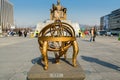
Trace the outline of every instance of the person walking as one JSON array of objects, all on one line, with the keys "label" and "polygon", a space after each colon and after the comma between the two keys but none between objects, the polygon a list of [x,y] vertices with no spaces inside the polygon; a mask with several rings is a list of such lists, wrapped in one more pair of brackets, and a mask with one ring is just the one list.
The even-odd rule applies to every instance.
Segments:
[{"label": "person walking", "polygon": [[27,30],[24,30],[24,37],[27,37]]},{"label": "person walking", "polygon": [[19,37],[23,36],[22,35],[22,34],[21,30],[18,31]]},{"label": "person walking", "polygon": [[81,30],[79,30],[78,34],[79,32],[79,39],[81,36]]},{"label": "person walking", "polygon": [[92,40],[94,43],[96,36],[96,30],[94,26],[90,31],[90,37],[91,35],[90,39],[90,43]]},{"label": "person walking", "polygon": [[35,35],[35,37],[38,37],[39,32],[37,31],[39,30],[36,30]]}]

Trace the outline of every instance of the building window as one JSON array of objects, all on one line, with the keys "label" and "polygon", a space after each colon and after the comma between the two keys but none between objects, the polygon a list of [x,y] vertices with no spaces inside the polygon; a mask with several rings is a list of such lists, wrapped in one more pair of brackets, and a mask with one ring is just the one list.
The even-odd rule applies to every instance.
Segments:
[{"label": "building window", "polygon": [[117,19],[117,23],[120,23],[119,19],[118,21]]}]

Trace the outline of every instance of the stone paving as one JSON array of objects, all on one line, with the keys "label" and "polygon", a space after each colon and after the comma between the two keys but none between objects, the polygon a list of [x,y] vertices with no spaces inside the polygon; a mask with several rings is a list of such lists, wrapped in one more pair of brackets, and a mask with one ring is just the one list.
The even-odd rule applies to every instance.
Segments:
[{"label": "stone paving", "polygon": [[[96,42],[89,42],[89,37],[77,39],[79,46],[80,51],[78,56],[78,60],[84,71],[86,76],[86,79],[84,80],[120,80],[120,41],[118,41],[117,37],[112,37],[98,36],[100,37],[96,37]],[[37,38],[33,38],[15,37],[2,37],[4,38],[0,38],[0,80],[26,80],[27,74],[32,66],[34,65],[32,62],[32,60],[36,59],[37,61],[37,57],[39,60],[40,54],[39,47],[37,42]],[[71,57],[71,53],[70,55],[72,49],[69,49],[68,53],[68,57]],[[51,54],[50,56],[52,56]]]},{"label": "stone paving", "polygon": [[86,38],[88,39],[83,39],[79,42],[80,50],[80,55],[78,59],[79,62],[84,70],[86,75],[86,79],[84,80],[120,80],[120,57],[119,59],[120,55],[120,41],[117,40],[117,37],[97,37],[96,40],[96,42],[91,42],[87,41],[90,39]]}]

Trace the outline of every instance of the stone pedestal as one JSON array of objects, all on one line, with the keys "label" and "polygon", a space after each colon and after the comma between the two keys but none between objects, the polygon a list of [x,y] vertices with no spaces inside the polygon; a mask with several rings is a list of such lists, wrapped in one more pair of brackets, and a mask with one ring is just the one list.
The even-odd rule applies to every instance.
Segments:
[{"label": "stone pedestal", "polygon": [[49,64],[48,70],[44,70],[43,67],[43,65],[40,59],[31,69],[28,73],[28,78],[27,76],[28,80],[84,80],[85,78],[84,72],[83,71],[81,67],[77,61],[77,65],[78,65],[77,67],[73,67],[71,63],[73,61],[70,59],[66,59],[68,60],[61,59],[59,64],[56,64],[54,61],[54,59],[49,59],[49,61],[48,66]]}]

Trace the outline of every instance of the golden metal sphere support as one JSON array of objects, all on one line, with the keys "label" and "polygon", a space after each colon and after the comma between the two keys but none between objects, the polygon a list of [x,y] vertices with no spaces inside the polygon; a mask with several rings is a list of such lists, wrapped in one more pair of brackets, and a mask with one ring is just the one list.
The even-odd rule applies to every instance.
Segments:
[{"label": "golden metal sphere support", "polygon": [[47,51],[53,51],[55,54],[55,59],[56,63],[58,63],[60,59],[61,56],[62,58],[63,54],[66,60],[66,53],[69,47],[72,46],[73,46],[73,50],[72,63],[75,68],[76,64],[76,61],[79,50],[75,35],[75,32],[72,26],[66,23],[59,21],[61,20],[56,20],[55,22],[48,25],[44,27],[41,31],[38,36],[38,40],[39,46],[42,56],[43,59],[42,59],[44,63],[44,69],[47,70],[48,68],[48,56]]}]

